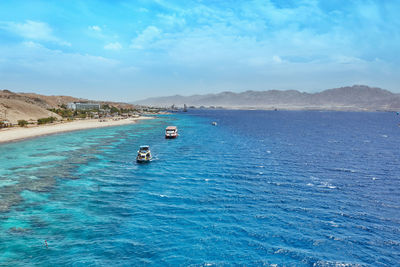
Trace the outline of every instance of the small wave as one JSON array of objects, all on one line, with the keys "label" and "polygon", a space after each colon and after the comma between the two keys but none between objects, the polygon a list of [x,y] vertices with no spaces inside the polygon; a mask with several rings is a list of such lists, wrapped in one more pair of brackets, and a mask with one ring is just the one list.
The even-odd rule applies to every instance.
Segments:
[{"label": "small wave", "polygon": [[313,246],[318,246],[324,243],[326,241],[324,240],[318,239],[320,240],[316,240],[313,242]]},{"label": "small wave", "polygon": [[400,242],[398,242],[394,240],[388,240],[383,242],[387,245],[393,246],[396,246],[400,247]]},{"label": "small wave", "polygon": [[342,241],[344,240],[340,238],[332,235],[329,235],[328,238],[332,240],[338,241]]},{"label": "small wave", "polygon": [[318,186],[318,187],[323,188],[336,189],[337,187],[327,182],[323,182],[319,185]]},{"label": "small wave", "polygon": [[273,253],[275,254],[285,254],[289,252],[289,250],[282,248],[280,248]]},{"label": "small wave", "polygon": [[325,261],[321,260],[323,261],[318,261],[313,264],[314,267],[342,267],[361,266],[360,264],[350,263],[341,262],[331,261]]},{"label": "small wave", "polygon": [[355,173],[357,172],[357,171],[353,169],[341,168],[327,168],[327,170],[339,172]]},{"label": "small wave", "polygon": [[338,224],[333,221],[329,221],[328,223],[333,227],[337,228],[340,226]]}]

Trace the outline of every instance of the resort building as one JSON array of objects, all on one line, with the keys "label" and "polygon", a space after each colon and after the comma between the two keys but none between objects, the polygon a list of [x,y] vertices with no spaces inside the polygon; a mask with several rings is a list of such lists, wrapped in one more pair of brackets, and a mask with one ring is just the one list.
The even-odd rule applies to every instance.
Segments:
[{"label": "resort building", "polygon": [[12,125],[12,123],[10,121],[6,120],[4,120],[0,119],[0,128],[4,128],[11,127]]},{"label": "resort building", "polygon": [[68,109],[77,110],[99,110],[100,108],[100,104],[96,103],[91,103],[71,102],[73,103],[68,103],[67,106]]}]

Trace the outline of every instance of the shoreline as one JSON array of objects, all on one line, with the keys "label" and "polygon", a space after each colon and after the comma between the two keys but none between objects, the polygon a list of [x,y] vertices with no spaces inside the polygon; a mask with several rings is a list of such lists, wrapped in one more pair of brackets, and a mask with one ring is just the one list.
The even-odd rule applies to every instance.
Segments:
[{"label": "shoreline", "polygon": [[134,124],[141,120],[152,119],[152,117],[140,116],[142,117],[134,118],[123,119],[115,121],[112,120],[101,122],[97,119],[82,120],[76,121],[58,123],[38,126],[28,127],[17,127],[2,129],[0,131],[0,145],[8,143],[21,141],[38,137],[62,133],[83,130],[90,129],[101,128]]},{"label": "shoreline", "polygon": [[[394,108],[365,108],[350,106],[253,106],[255,107],[249,106],[207,106],[203,107],[199,107],[191,108],[189,106],[188,110],[248,110],[271,111],[276,111],[274,110],[281,111],[322,111],[345,112],[397,112],[398,109]],[[180,106],[177,111],[182,113],[182,109]],[[158,106],[161,107],[166,108],[168,107]]]}]

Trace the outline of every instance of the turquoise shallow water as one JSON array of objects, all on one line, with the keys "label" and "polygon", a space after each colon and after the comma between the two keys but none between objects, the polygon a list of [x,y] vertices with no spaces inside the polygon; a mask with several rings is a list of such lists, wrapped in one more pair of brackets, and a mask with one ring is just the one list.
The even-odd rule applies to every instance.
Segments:
[{"label": "turquoise shallow water", "polygon": [[[0,265],[19,266],[46,266],[69,265],[77,266],[182,265],[186,266],[255,265],[335,266],[339,264],[382,266],[392,266],[400,263],[400,129],[397,125],[399,119],[391,113],[232,111],[192,111],[187,113],[164,116],[134,125],[60,134],[0,146]],[[150,164],[138,165],[134,161],[138,145],[150,144],[154,159]],[[165,140],[162,133],[167,125],[177,125],[181,136],[175,140]],[[211,126],[210,121],[218,121],[218,127]]]}]

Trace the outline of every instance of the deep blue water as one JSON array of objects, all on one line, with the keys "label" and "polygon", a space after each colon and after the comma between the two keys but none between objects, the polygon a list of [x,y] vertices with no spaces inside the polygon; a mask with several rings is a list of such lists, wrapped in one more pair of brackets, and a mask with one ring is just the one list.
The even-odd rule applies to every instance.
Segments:
[{"label": "deep blue water", "polygon": [[[0,146],[0,265],[19,266],[128,266],[132,265],[183,266],[277,265],[282,266],[394,266],[400,263],[400,118],[392,113],[249,111],[192,111],[182,114],[167,115],[133,125],[60,134]],[[155,160],[149,164],[139,165],[134,162],[138,145],[150,144]],[[175,140],[165,140],[163,135],[166,125],[177,125],[181,136]],[[211,126],[210,121],[217,121],[219,126]]]}]

